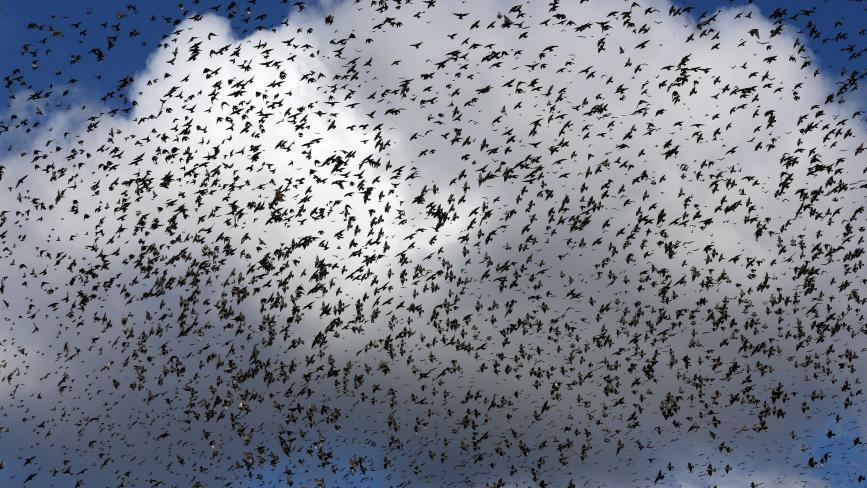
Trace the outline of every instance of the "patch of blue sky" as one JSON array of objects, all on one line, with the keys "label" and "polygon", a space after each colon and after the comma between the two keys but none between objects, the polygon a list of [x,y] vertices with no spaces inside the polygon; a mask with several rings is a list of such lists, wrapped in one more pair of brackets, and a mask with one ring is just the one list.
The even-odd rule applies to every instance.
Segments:
[{"label": "patch of blue sky", "polygon": [[814,54],[812,71],[818,70],[835,84],[835,89],[847,87],[842,99],[854,103],[860,108],[867,108],[867,92],[861,87],[854,90],[845,84],[853,77],[860,82],[867,74],[867,2],[860,0],[673,0],[674,4],[682,8],[693,7],[688,13],[695,20],[704,14],[711,15],[719,9],[753,5],[764,16],[781,22],[801,39]]},{"label": "patch of blue sky", "polygon": [[[180,2],[168,1],[134,3],[110,0],[88,0],[72,2],[64,0],[42,0],[38,1],[9,1],[0,3],[0,48],[5,54],[0,57],[0,75],[5,89],[0,94],[8,111],[15,102],[14,97],[37,95],[50,97],[67,90],[73,90],[75,98],[82,100],[98,100],[109,108],[124,108],[127,104],[125,97],[129,77],[143,70],[149,57],[157,48],[161,40],[186,18],[211,13],[228,18],[236,36],[243,37],[260,28],[270,29],[279,25],[300,6],[293,0],[213,1],[197,0]],[[305,0],[303,8],[319,9],[318,0]]]}]

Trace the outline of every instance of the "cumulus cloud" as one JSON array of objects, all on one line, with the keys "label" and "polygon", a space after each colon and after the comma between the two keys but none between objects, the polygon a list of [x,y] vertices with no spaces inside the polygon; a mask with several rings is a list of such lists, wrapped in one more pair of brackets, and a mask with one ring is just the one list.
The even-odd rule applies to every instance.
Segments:
[{"label": "cumulus cloud", "polygon": [[754,38],[775,28],[755,8],[724,9],[699,20],[674,13],[667,2],[552,4],[475,1],[330,6],[333,23],[307,10],[277,29],[235,39],[225,20],[210,15],[188,20],[154,53],[133,87],[134,110],[128,117],[105,115],[38,134],[32,150],[6,163],[3,267],[2,406],[8,436],[23,440],[0,451],[10,456],[38,455],[43,467],[75,481],[211,486],[253,476],[308,485],[371,482],[396,485],[649,484],[655,482],[726,486],[748,483],[817,483],[855,474],[839,457],[864,459],[853,439],[860,434],[861,264],[864,181],[856,151],[865,129],[847,104],[828,103],[829,82],[801,69],[805,54],[794,32]]}]

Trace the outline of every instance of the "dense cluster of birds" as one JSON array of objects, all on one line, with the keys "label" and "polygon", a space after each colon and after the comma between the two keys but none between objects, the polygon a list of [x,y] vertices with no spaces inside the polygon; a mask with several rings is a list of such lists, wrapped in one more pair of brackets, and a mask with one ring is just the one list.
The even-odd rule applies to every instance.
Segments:
[{"label": "dense cluster of birds", "polygon": [[[2,122],[5,155],[0,170],[0,476],[1,486],[189,486],[744,486],[858,484],[865,478],[863,390],[867,272],[863,265],[867,192],[864,115],[857,109],[857,70],[835,85],[818,71],[802,34],[789,26],[816,13],[811,7],[760,13],[753,6],[699,11],[658,1],[347,1],[326,10],[295,1],[285,22],[238,37],[219,14],[256,5],[250,0],[170,23],[174,31],[157,43],[146,70],[84,108],[66,86],[31,91]],[[77,18],[32,25],[47,36],[28,56],[85,28]],[[80,43],[97,72],[113,42],[102,48]],[[129,5],[116,17],[115,36],[127,36],[123,21],[139,11]],[[6,78],[8,88],[24,82],[21,72]],[[848,44],[853,60],[865,51]]]}]

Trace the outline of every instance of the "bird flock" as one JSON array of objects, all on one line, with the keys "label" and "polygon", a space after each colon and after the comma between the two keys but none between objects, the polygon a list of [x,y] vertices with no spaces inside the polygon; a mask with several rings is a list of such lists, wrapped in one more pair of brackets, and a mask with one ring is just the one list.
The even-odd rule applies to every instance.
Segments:
[{"label": "bird flock", "polygon": [[[329,6],[285,2],[284,22],[239,36],[221,14],[256,7],[251,0],[184,15],[157,44],[143,71],[122,79],[112,93],[89,99],[61,76],[52,88],[23,90],[24,72],[6,76],[7,88],[20,87],[2,122],[0,179],[0,485],[13,487],[510,486],[862,486],[866,472],[864,396],[867,278],[864,266],[867,127],[859,104],[857,70],[837,83],[821,72],[806,40],[823,36],[809,20],[817,8],[720,7],[706,12],[665,1],[348,0]],[[68,62],[89,62],[97,74],[121,36],[135,37],[123,22],[144,12],[129,4],[117,13],[108,41],[88,38],[86,19],[60,18],[30,26],[45,39],[24,51],[29,64],[64,38],[88,39]],[[863,29],[842,49],[856,63]],[[807,18],[812,31],[791,27]]]}]

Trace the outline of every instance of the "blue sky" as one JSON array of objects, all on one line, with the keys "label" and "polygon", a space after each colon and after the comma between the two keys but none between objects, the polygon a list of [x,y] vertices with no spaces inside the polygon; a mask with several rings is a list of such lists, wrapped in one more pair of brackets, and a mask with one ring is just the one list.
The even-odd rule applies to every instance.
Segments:
[{"label": "blue sky", "polygon": [[[784,23],[803,31],[805,34],[809,32],[808,23],[812,21],[816,29],[821,35],[817,37],[803,36],[808,42],[808,46],[819,56],[819,66],[827,75],[839,78],[841,69],[863,71],[867,54],[853,60],[848,59],[852,53],[841,51],[851,44],[855,45],[855,51],[867,47],[867,35],[860,30],[867,28],[867,3],[856,0],[813,0],[809,1],[797,0],[786,1],[774,0],[756,0],[752,1],[738,0],[675,0],[676,4],[695,7],[691,13],[696,17],[707,11],[712,12],[715,8],[751,4],[756,5],[766,17],[778,9],[785,10]],[[811,13],[798,13],[802,11],[814,9]],[[842,33],[846,36],[838,37],[838,33]],[[838,20],[843,23],[837,25]]]},{"label": "blue sky", "polygon": [[[2,99],[5,105],[9,103],[9,95],[21,90],[50,91],[52,86],[77,87],[80,99],[102,99],[108,92],[116,93],[102,101],[111,108],[123,107],[121,80],[144,69],[148,58],[162,38],[173,31],[175,25],[185,18],[210,12],[228,18],[236,35],[243,36],[259,26],[269,28],[280,24],[295,7],[283,0],[256,0],[252,4],[245,1],[189,1],[129,2],[106,0],[67,1],[63,0],[7,1],[0,2],[0,47],[6,55],[0,57],[0,72],[4,81]],[[100,49],[105,57],[99,62],[93,49]],[[316,8],[316,2],[307,0],[305,8]],[[80,60],[73,62],[74,56],[80,56]]]},{"label": "blue sky", "polygon": [[[111,108],[123,108],[121,80],[142,70],[155,46],[183,18],[210,11],[229,18],[236,35],[244,35],[259,26],[267,28],[277,25],[294,9],[294,1],[275,0],[229,1],[141,2],[130,8],[131,3],[106,0],[66,1],[61,0],[15,1],[0,1],[0,46],[7,55],[0,56],[0,68],[5,88],[0,96],[6,105],[10,95],[20,90],[50,91],[52,86],[76,87],[79,99],[99,99]],[[692,14],[694,18],[718,8],[755,3],[766,16],[781,7],[787,8],[784,22],[807,33],[810,21],[822,35],[817,37],[804,36],[809,46],[818,56],[818,66],[829,77],[839,81],[855,71],[864,72],[865,55],[853,60],[849,57],[865,47],[867,38],[861,29],[867,28],[867,3],[850,0],[815,2],[767,0],[701,0],[689,1],[677,0],[678,5],[693,6]],[[100,49],[106,57],[99,63],[91,49]],[[798,11],[814,8],[813,13],[792,18]],[[305,8],[316,8],[316,1],[307,0]],[[71,63],[75,55],[81,55],[79,62]],[[69,25],[87,18],[78,26]],[[842,51],[853,44],[853,51]],[[108,49],[109,37],[114,47]]]}]

